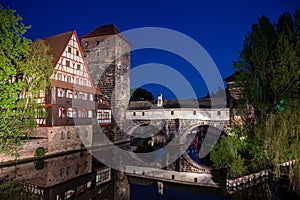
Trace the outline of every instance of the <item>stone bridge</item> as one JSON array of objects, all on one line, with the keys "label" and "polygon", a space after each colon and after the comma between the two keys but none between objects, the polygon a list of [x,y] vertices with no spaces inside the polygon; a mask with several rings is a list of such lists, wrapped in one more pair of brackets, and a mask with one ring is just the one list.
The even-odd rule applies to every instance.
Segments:
[{"label": "stone bridge", "polygon": [[[207,132],[204,141],[211,146],[206,152],[201,152],[207,154],[218,140],[221,134],[228,134],[229,130],[229,108],[167,108],[155,106],[149,109],[146,109],[142,107],[132,107],[126,111],[126,134],[134,137],[143,138],[155,137],[156,134],[161,134],[162,132],[167,135],[173,135],[180,140],[179,143],[184,144],[186,149],[188,148],[193,139],[202,127],[206,127]],[[200,165],[193,160],[185,153],[174,163],[170,164],[167,168],[173,171],[200,173],[209,173],[209,169]]]}]

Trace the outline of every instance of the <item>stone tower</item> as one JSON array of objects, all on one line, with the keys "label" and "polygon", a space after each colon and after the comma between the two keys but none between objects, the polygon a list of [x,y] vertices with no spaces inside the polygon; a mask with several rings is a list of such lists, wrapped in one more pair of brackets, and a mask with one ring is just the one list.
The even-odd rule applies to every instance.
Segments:
[{"label": "stone tower", "polygon": [[116,26],[112,24],[110,24],[97,27],[97,28],[81,38],[81,43],[83,51],[94,85],[97,85],[105,96],[110,102],[112,110],[112,127],[114,131],[113,140],[125,139],[125,133],[123,133],[122,129],[125,124],[125,112],[128,106],[130,95],[130,77],[129,73],[130,67],[130,44],[120,33]]}]

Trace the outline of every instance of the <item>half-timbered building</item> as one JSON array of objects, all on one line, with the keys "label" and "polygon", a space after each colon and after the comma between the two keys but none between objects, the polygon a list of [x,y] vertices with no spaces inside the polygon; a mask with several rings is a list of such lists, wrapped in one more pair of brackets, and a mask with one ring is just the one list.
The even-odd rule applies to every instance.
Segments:
[{"label": "half-timbered building", "polygon": [[52,63],[54,70],[50,84],[45,91],[40,93],[37,102],[45,106],[45,110],[47,114],[46,119],[37,116],[38,127],[36,135],[46,137],[48,141],[47,152],[58,152],[72,150],[80,148],[85,144],[86,147],[91,145],[93,132],[96,126],[108,126],[111,122],[111,111],[110,106],[107,100],[98,88],[93,85],[88,68],[86,64],[76,31],[72,31],[48,37],[43,39],[50,48],[50,53],[53,57]]}]

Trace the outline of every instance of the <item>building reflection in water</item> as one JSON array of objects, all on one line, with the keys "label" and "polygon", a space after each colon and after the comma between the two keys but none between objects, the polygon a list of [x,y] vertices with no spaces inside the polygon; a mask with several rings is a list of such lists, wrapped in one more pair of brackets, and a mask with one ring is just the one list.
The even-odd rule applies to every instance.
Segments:
[{"label": "building reflection in water", "polygon": [[[20,199],[24,199],[30,197],[34,199],[54,199],[58,200],[67,199],[128,199],[130,198],[128,181],[125,175],[118,172],[93,159],[92,155],[87,152],[79,152],[71,154],[43,160],[39,160],[34,162],[23,163],[18,165],[4,167],[0,168],[0,183],[4,184],[13,181],[23,188],[17,190],[18,187],[8,187],[8,191],[1,193],[4,187],[0,187],[0,199],[8,199],[12,197]],[[11,194],[14,193],[19,193],[19,197]]]}]

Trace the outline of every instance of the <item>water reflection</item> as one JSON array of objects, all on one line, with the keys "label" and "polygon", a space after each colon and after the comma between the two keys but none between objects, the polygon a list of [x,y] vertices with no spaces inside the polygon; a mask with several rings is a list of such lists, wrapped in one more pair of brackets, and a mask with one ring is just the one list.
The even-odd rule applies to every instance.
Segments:
[{"label": "water reflection", "polygon": [[[86,151],[79,152],[47,159],[7,166],[0,167],[0,199],[52,199],[56,200],[67,199],[112,199],[116,200],[139,199],[176,199],[180,198],[185,199],[193,199],[197,198],[204,199],[267,199],[281,199],[286,196],[287,188],[280,188],[272,183],[265,183],[234,194],[228,195],[224,193],[221,189],[195,186],[189,186],[175,183],[165,182],[159,182],[142,178],[127,177],[124,173],[111,169],[95,159]],[[291,200],[295,196],[289,196]]]},{"label": "water reflection", "polygon": [[[54,199],[58,200],[63,199],[73,199],[76,197],[80,197],[84,199],[99,199],[106,195],[106,199],[111,199],[111,193],[105,194],[109,190],[113,191],[111,182],[112,178],[112,170],[108,167],[94,160],[91,154],[85,151],[43,160],[39,160],[34,162],[30,162],[12,166],[2,167],[0,173],[0,178],[3,186],[2,190],[5,191],[0,193],[0,199],[24,199],[30,197],[34,199]],[[11,186],[18,186],[19,187],[13,187]]]}]

